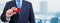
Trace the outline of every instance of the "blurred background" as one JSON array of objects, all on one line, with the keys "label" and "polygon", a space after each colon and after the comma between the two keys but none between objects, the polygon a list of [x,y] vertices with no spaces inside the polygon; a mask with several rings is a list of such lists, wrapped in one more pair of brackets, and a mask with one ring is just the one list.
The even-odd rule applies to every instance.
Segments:
[{"label": "blurred background", "polygon": [[[33,7],[35,18],[36,23],[60,23],[60,0],[25,0],[31,2]],[[0,17],[2,13],[5,5],[6,3],[7,2],[12,0],[0,0]],[[5,22],[2,22],[0,19],[0,23],[3,23]]]}]

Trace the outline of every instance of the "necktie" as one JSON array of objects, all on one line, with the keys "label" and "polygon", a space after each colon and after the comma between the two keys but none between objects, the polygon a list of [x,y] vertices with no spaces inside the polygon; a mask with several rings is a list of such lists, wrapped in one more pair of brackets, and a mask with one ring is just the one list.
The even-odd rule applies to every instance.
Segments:
[{"label": "necktie", "polygon": [[21,3],[21,0],[17,0],[18,4],[17,2],[17,9],[19,13],[21,10],[21,5],[22,7]]},{"label": "necktie", "polygon": [[21,4],[20,0],[17,0],[18,4],[17,2],[17,8],[21,8]]},{"label": "necktie", "polygon": [[18,12],[18,14],[21,10],[21,5],[22,7],[21,2],[20,0],[16,0],[17,10],[14,10],[14,12]]}]

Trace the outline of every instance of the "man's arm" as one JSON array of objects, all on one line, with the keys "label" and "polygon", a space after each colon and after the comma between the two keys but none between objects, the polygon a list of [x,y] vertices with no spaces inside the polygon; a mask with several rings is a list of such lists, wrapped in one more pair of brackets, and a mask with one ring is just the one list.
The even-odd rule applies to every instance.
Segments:
[{"label": "man's arm", "polygon": [[10,4],[6,3],[5,7],[1,16],[1,20],[4,22],[7,22],[6,17],[6,11],[9,9],[6,7],[9,7],[9,5]]},{"label": "man's arm", "polygon": [[35,23],[34,12],[33,14],[32,4],[30,2],[30,13],[29,11],[30,15],[29,13],[29,19],[30,23]]}]

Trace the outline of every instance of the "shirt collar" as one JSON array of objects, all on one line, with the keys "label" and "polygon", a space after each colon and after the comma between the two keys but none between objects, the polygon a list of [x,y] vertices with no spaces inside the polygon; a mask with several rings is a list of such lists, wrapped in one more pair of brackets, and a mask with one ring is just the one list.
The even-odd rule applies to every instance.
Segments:
[{"label": "shirt collar", "polygon": [[[19,1],[22,2],[22,0]],[[15,1],[18,2],[17,0]]]}]

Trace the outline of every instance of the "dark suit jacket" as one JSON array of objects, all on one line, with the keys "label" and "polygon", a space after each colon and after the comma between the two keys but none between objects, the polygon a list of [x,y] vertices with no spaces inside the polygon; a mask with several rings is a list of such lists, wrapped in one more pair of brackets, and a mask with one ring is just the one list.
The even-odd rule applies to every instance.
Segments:
[{"label": "dark suit jacket", "polygon": [[[35,23],[34,12],[33,14],[32,4],[31,3],[26,1],[22,1],[22,6],[20,14],[18,13],[17,13],[11,17],[11,19],[9,23],[26,23],[30,22],[31,23]],[[1,20],[4,22],[7,22],[6,17],[6,12],[7,10],[12,8],[13,7],[17,7],[16,4],[16,2],[14,1],[9,1],[11,2],[7,2],[5,7],[1,16]]]}]

